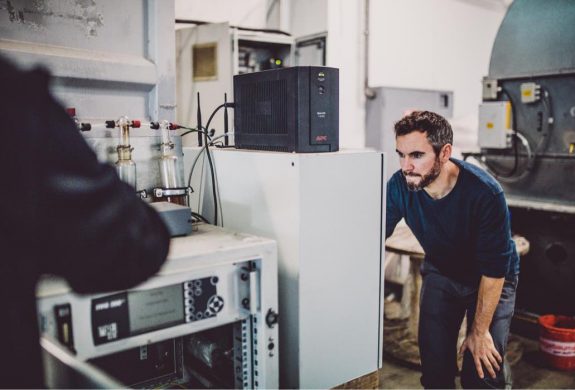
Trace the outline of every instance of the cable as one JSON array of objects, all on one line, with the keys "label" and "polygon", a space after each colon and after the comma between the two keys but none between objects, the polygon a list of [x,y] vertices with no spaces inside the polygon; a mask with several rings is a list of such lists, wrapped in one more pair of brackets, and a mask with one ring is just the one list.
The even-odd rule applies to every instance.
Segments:
[{"label": "cable", "polygon": [[[181,126],[181,127],[190,130],[180,135],[183,136],[192,132],[200,132],[204,137],[205,144],[193,161],[188,178],[188,186],[191,186],[191,182],[194,170],[198,160],[205,150],[208,160],[210,168],[210,175],[212,182],[212,192],[214,207],[214,225],[218,225],[219,216],[218,209],[220,207],[218,201],[218,187],[217,185],[214,164],[209,148],[210,144],[213,145],[213,140],[209,135],[210,130],[209,129],[211,122],[219,110],[224,107],[235,107],[235,103],[223,103],[214,110],[211,114],[205,127],[200,127],[200,130],[196,129],[188,128]],[[231,134],[227,133],[224,136]],[[216,138],[221,138],[221,135]],[[201,187],[200,192],[201,194]]]},{"label": "cable", "polygon": [[[212,183],[212,192],[214,204],[214,225],[218,226],[218,208],[217,199],[216,186],[214,168],[213,162],[209,150],[209,146],[208,137],[207,133],[204,134],[205,148],[210,168],[210,172]],[[209,128],[209,120],[207,128]]]},{"label": "cable", "polygon": [[[216,182],[215,180],[216,185],[217,201],[219,206],[220,212],[220,216],[221,226],[224,227],[223,209],[221,203],[221,198],[219,188],[219,181],[217,177],[217,168],[216,166],[214,170],[215,174],[215,176]],[[214,162],[214,167],[215,165],[215,160]]]},{"label": "cable", "polygon": [[484,161],[475,157],[478,162],[482,165],[495,177],[499,180],[503,182],[510,183],[516,182],[524,178],[531,170],[533,166],[535,160],[535,156],[532,151],[529,143],[527,139],[520,133],[517,130],[514,135],[520,139],[527,152],[527,160],[528,162],[526,167],[520,174],[516,176],[510,175],[503,175],[497,172],[498,171],[488,164],[487,160]]},{"label": "cable", "polygon": [[[214,223],[217,227],[218,223],[218,206],[217,189],[217,184],[215,180],[214,166],[211,155],[209,149],[208,135],[204,132],[205,142],[205,147],[209,165],[210,165],[210,173],[212,181],[212,192],[214,204]],[[235,107],[235,103],[223,103],[214,110],[210,116],[206,125],[205,129],[209,132],[210,125],[215,115],[221,108],[226,107]]]},{"label": "cable", "polygon": [[209,222],[205,217],[198,213],[191,211],[192,216],[201,221],[206,223],[210,223]]},{"label": "cable", "polygon": [[[212,138],[211,140],[211,144],[214,144],[214,142],[221,138],[226,137],[230,135],[234,135],[234,132],[228,132],[228,133],[217,136]],[[228,146],[230,145],[225,145]]]},{"label": "cable", "polygon": [[233,103],[223,103],[214,110],[210,116],[207,123],[206,127],[205,127],[207,131],[209,128],[209,126],[212,120],[215,115],[221,108],[226,107],[235,108],[235,104]]},{"label": "cable", "polygon": [[554,122],[552,102],[551,97],[547,90],[541,87],[543,94],[542,102],[544,107],[547,112],[547,119],[546,123],[547,131],[545,134],[542,134],[542,139],[536,148],[536,154],[543,152],[546,148],[551,137],[551,133],[553,129]]},{"label": "cable", "polygon": [[511,122],[513,126],[513,129],[515,137],[513,139],[514,159],[514,163],[513,167],[511,171],[503,174],[499,173],[499,174],[495,176],[504,176],[508,177],[513,176],[516,172],[518,167],[518,163],[519,157],[517,144],[518,132],[518,125],[516,122],[517,118],[515,105],[511,96],[502,84],[501,89],[502,93],[506,95],[509,102],[511,106],[511,116],[512,114]]},{"label": "cable", "polygon": [[181,128],[186,130],[188,130],[179,135],[182,137],[191,133],[192,133],[196,132],[204,135],[208,135],[208,138],[211,139],[211,137],[207,133],[207,129],[204,130],[195,128],[191,128],[180,125],[175,125],[179,128]]},{"label": "cable", "polygon": [[[507,98],[511,106],[511,110],[513,129],[513,145],[514,159],[513,168],[507,172],[502,172],[487,162],[488,153],[483,154],[483,159],[476,159],[483,166],[495,177],[500,180],[507,183],[514,182],[521,180],[530,172],[534,165],[535,155],[532,150],[528,140],[518,131],[516,108],[511,95],[502,84],[501,88],[502,92]],[[524,169],[518,174],[517,173],[519,166],[519,158],[518,141],[519,139],[527,151],[528,159]]]}]

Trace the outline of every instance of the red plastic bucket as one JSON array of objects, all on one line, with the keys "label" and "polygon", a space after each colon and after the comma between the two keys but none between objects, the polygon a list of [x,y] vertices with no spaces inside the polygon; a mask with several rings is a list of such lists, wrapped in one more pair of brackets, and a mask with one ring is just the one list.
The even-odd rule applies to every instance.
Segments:
[{"label": "red plastic bucket", "polygon": [[562,370],[575,370],[575,318],[566,316],[544,315],[538,318],[540,327],[539,346],[543,356],[550,366]]}]

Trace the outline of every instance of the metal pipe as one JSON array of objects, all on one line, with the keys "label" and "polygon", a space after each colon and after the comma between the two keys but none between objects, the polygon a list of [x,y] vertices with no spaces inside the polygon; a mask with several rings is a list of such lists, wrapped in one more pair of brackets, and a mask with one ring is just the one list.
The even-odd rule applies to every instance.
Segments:
[{"label": "metal pipe", "polygon": [[370,27],[369,18],[370,0],[365,0],[364,3],[364,40],[365,38],[364,47],[364,93],[367,99],[373,99],[376,97],[376,93],[374,89],[369,86],[369,43]]}]

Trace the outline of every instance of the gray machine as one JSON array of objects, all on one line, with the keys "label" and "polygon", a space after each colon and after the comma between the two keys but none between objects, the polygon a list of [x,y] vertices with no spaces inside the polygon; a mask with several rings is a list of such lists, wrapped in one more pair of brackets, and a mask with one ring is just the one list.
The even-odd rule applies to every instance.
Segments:
[{"label": "gray machine", "polygon": [[399,168],[399,161],[396,157],[395,146],[395,136],[393,128],[394,123],[399,120],[410,111],[419,110],[426,110],[433,111],[447,118],[451,118],[453,114],[453,92],[390,87],[378,87],[373,89],[376,94],[375,98],[367,101],[366,146],[385,152],[388,157],[385,177],[390,178]]},{"label": "gray machine", "polygon": [[[59,357],[66,367],[53,371],[54,364],[47,365],[47,384],[59,388],[94,387],[109,375],[126,386],[138,388],[170,388],[174,386],[186,388],[278,388],[278,343],[277,246],[273,240],[228,231],[214,226],[200,224],[194,235],[172,239],[168,259],[158,274],[131,290],[88,295],[75,294],[63,280],[52,277],[43,279],[39,285],[37,297],[40,330],[44,338],[43,346],[55,362]],[[75,355],[63,359],[48,340],[56,340]],[[82,374],[81,381],[71,381]],[[92,370],[94,366],[102,371]]]},{"label": "gray machine", "polygon": [[489,73],[483,82],[483,103],[480,107],[479,134],[480,153],[465,153],[479,160],[501,183],[511,207],[512,229],[530,240],[530,253],[521,260],[521,281],[518,292],[518,307],[530,312],[575,314],[575,243],[573,239],[575,228],[575,31],[575,2],[568,0],[558,0],[551,3],[534,0],[515,0],[510,7],[499,29],[492,50]]}]

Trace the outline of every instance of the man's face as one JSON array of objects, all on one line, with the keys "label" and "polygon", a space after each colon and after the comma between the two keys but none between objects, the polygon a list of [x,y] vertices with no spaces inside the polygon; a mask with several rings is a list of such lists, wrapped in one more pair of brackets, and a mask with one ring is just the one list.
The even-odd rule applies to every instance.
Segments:
[{"label": "man's face", "polygon": [[418,191],[430,185],[439,175],[441,171],[441,165],[439,156],[436,156],[432,146],[428,140],[425,132],[414,131],[406,135],[396,136],[396,148],[400,161],[401,170],[406,179],[408,189],[412,191]]}]

